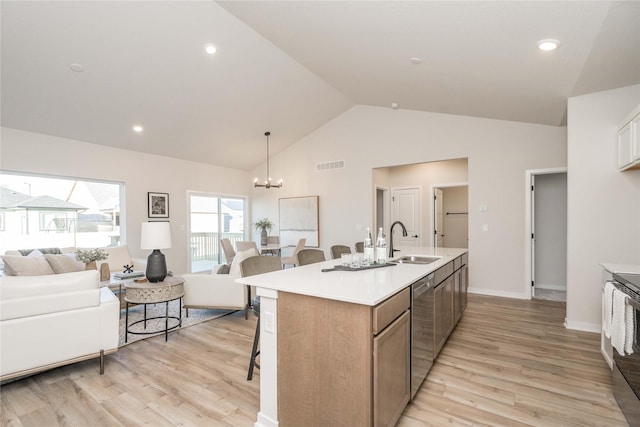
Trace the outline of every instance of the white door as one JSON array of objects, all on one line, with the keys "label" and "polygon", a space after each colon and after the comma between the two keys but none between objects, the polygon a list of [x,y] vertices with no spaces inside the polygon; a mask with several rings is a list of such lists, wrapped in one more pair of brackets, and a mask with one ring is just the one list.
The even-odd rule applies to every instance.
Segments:
[{"label": "white door", "polygon": [[394,236],[387,236],[387,239],[394,239],[393,244],[395,248],[402,246],[420,246],[420,188],[403,188],[401,189],[396,189],[392,191],[392,222],[397,220],[402,222],[405,226],[407,233],[406,237],[402,235],[401,227],[397,226],[394,229]]},{"label": "white door", "polygon": [[532,298],[535,298],[535,265],[536,267],[535,258],[535,175],[531,175],[531,213],[530,211],[531,218],[531,234],[530,238],[531,246],[531,292]]},{"label": "white door", "polygon": [[445,236],[444,232],[443,209],[443,202],[444,202],[442,189],[436,187],[434,190],[434,247],[444,247],[444,238]]}]

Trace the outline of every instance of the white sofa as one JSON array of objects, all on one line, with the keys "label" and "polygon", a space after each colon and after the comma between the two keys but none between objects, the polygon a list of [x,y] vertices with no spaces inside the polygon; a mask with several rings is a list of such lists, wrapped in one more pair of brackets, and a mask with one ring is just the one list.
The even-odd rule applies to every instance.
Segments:
[{"label": "white sofa", "polygon": [[0,277],[0,382],[60,366],[100,356],[100,373],[104,372],[104,355],[117,351],[119,340],[119,301],[112,291],[105,287],[101,288],[97,269],[76,272],[35,276],[10,276]]}]

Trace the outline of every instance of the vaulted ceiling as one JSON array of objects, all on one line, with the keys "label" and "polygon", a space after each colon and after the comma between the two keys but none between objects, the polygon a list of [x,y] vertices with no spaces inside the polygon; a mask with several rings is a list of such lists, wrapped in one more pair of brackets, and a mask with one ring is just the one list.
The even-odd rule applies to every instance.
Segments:
[{"label": "vaulted ceiling", "polygon": [[[264,161],[265,130],[271,131],[271,152],[276,153],[357,104],[474,116],[559,126],[565,123],[568,97],[640,83],[640,1],[354,1],[90,1],[5,1],[0,2],[1,36],[1,126],[247,170]],[[547,53],[536,48],[540,39],[559,39],[559,48]],[[213,56],[203,52],[208,43],[218,49]],[[131,130],[135,123],[145,127],[139,134]]]}]

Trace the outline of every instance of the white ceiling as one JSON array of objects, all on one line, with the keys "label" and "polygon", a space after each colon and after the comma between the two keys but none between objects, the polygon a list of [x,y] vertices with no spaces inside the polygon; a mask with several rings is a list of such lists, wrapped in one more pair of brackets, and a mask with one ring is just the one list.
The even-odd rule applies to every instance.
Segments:
[{"label": "white ceiling", "polygon": [[[153,1],[37,1],[0,1],[1,35],[1,117],[3,126],[140,151],[248,170],[264,161],[265,130],[271,131],[271,153],[278,152],[356,104],[390,107],[395,102],[401,108],[554,125],[565,123],[567,97],[640,83],[640,2],[572,1],[188,1],[163,2]],[[554,53],[537,50],[536,41],[547,38],[560,39],[561,45]],[[204,54],[203,47],[211,42],[219,49],[213,57]],[[146,128],[142,134],[134,134],[130,127],[138,122]],[[70,71],[70,63],[82,64],[84,72]],[[415,66],[408,59],[418,57],[424,62]]]}]

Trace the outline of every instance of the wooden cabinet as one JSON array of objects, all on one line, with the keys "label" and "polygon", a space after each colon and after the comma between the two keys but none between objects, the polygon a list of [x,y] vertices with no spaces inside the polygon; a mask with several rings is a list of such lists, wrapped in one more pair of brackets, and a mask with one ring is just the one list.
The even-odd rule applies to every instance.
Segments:
[{"label": "wooden cabinet", "polygon": [[407,288],[374,307],[283,292],[278,297],[277,345],[278,349],[278,417],[280,426],[394,426],[409,401],[410,389],[410,289]]},{"label": "wooden cabinet", "polygon": [[640,104],[620,123],[617,135],[617,163],[619,170],[624,170],[640,168]]},{"label": "wooden cabinet", "polygon": [[373,426],[394,426],[410,399],[410,313],[408,310],[373,339]]},{"label": "wooden cabinet", "polygon": [[437,356],[444,345],[447,339],[461,318],[467,305],[467,285],[468,281],[467,254],[464,254],[453,261],[435,271],[436,285],[434,292],[434,357]]}]

